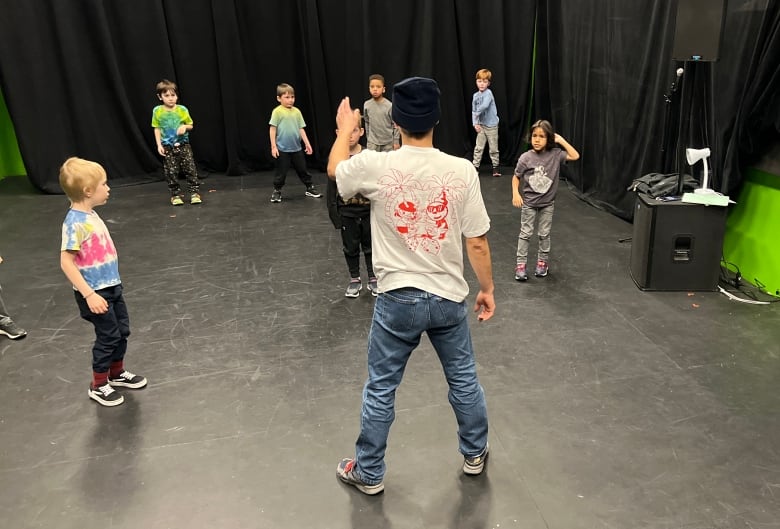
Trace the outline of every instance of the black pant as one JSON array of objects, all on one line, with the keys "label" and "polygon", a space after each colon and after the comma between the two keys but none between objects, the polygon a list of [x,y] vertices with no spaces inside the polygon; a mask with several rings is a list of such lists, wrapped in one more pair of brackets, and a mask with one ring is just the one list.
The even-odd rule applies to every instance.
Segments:
[{"label": "black pant", "polygon": [[122,361],[125,355],[127,347],[127,338],[130,334],[128,311],[122,293],[122,285],[119,285],[98,290],[95,292],[108,302],[108,311],[104,314],[95,314],[90,311],[87,300],[83,298],[79,292],[75,290],[75,296],[80,312],[80,316],[94,325],[96,340],[92,349],[93,356],[92,367],[94,372],[101,373],[109,371],[110,365],[115,362]]},{"label": "black pant", "polygon": [[312,177],[307,171],[305,159],[303,151],[300,150],[295,152],[285,152],[279,151],[279,155],[277,159],[276,171],[273,183],[275,189],[280,191],[285,184],[286,176],[291,163],[301,181],[307,188],[312,185]]},{"label": "black pant", "polygon": [[179,175],[182,174],[186,177],[188,185],[188,191],[191,193],[199,193],[199,182],[197,170],[192,151],[189,143],[185,143],[177,146],[164,145],[165,155],[163,161],[163,165],[165,176],[167,182],[172,196],[181,195],[181,190],[179,182]]},{"label": "black pant", "polygon": [[361,217],[355,217],[341,216],[342,224],[341,233],[343,245],[343,250],[351,278],[357,278],[361,275],[359,271],[360,265],[360,256],[361,246],[365,258],[367,273],[369,278],[374,276],[372,256],[370,218],[369,214]]}]

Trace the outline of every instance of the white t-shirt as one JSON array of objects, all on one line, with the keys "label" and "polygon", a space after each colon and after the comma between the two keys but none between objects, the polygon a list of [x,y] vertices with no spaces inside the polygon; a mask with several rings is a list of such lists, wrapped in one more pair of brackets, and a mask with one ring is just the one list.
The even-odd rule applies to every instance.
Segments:
[{"label": "white t-shirt", "polygon": [[462,301],[468,294],[468,286],[463,276],[463,258],[462,237],[478,237],[488,232],[490,224],[481,193],[478,175],[470,161],[443,153],[439,149],[405,146],[395,151],[381,153],[368,150],[338,164],[336,171],[336,181],[340,193],[345,200],[358,192],[371,201],[372,256],[381,293],[404,287],[414,287],[456,302]]}]

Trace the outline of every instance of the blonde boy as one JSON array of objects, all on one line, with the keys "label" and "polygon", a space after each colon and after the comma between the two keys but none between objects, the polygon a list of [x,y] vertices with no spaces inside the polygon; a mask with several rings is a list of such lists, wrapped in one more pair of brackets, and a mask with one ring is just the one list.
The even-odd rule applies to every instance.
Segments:
[{"label": "blonde boy", "polygon": [[118,269],[118,262],[116,249],[106,226],[93,208],[105,204],[110,196],[105,169],[97,163],[71,156],[60,168],[59,181],[71,204],[62,226],[61,269],[72,285],[80,316],[94,325],[96,338],[92,351],[92,381],[88,390],[88,397],[105,406],[115,406],[124,402],[124,397],[115,391],[113,387],[141,388],[147,385],[147,378],[131,373],[124,369],[124,358],[127,347],[127,338],[130,334],[129,319]]}]

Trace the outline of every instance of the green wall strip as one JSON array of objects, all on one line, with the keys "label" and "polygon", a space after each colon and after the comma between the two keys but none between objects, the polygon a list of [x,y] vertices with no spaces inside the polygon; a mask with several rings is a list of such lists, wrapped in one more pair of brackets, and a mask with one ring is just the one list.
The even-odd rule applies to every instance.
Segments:
[{"label": "green wall strip", "polygon": [[26,175],[26,170],[19,150],[14,128],[3,97],[2,92],[0,92],[0,179],[10,176]]},{"label": "green wall strip", "polygon": [[760,286],[769,294],[780,296],[780,245],[778,245],[778,228],[780,220],[780,177],[752,168],[746,172],[746,179],[734,206],[728,217],[723,249],[725,260],[738,266],[743,279],[756,286]]}]

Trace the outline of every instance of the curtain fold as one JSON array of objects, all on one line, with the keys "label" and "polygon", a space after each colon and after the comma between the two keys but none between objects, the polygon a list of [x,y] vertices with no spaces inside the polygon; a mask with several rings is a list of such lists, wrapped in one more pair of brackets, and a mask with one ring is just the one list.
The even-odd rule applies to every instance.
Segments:
[{"label": "curtain fold", "polygon": [[384,74],[390,97],[393,83],[412,75],[434,76],[442,88],[442,119],[433,140],[443,151],[470,158],[475,138],[469,115],[476,70],[490,68],[500,120],[499,139],[502,165],[512,166],[527,147],[523,139],[530,120],[545,118],[582,153],[582,158],[564,173],[585,200],[627,219],[633,214],[633,195],[625,190],[634,178],[678,164],[684,146],[711,146],[712,186],[733,195],[742,181],[740,167],[761,155],[779,136],[780,3],[768,0],[728,0],[719,62],[695,65],[683,78],[684,88],[697,94],[690,108],[665,102],[678,64],[671,59],[677,2],[647,0],[643,2],[534,0],[425,0],[394,2],[303,0],[275,3],[241,0],[136,0],[132,2],[105,2],[101,0],[6,1],[0,21],[0,83],[30,180],[42,191],[60,193],[56,172],[64,159],[74,154],[104,163],[114,186],[163,179],[150,124],[151,109],[158,103],[153,87],[164,77],[180,86],[180,102],[188,107],[196,125],[191,137],[196,160],[203,170],[238,175],[272,168],[267,122],[276,103],[276,84],[292,83],[315,151],[308,163],[322,170],[334,137],[336,107],[342,96],[349,96],[354,107],[363,108],[370,73]]}]

